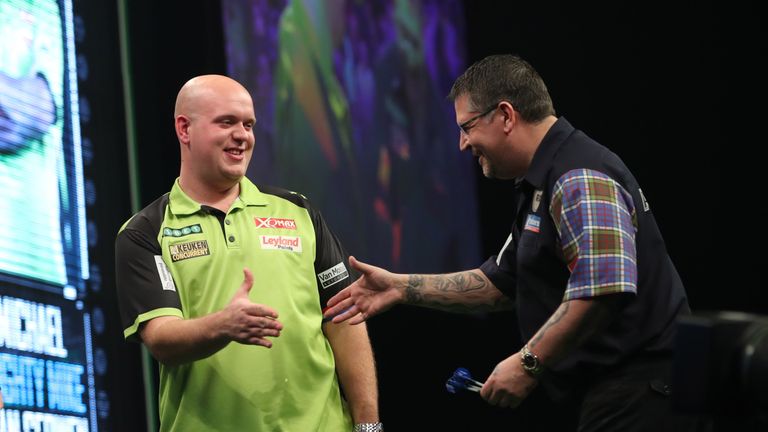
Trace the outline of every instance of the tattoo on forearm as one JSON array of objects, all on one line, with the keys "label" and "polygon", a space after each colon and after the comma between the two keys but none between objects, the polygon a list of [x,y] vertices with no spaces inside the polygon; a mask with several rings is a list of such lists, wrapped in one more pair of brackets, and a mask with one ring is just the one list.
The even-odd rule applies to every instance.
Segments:
[{"label": "tattoo on forearm", "polygon": [[511,302],[506,296],[501,295],[496,290],[485,278],[473,271],[468,271],[444,275],[410,275],[405,289],[406,302],[453,312],[476,312],[505,309],[509,309]]},{"label": "tattoo on forearm", "polygon": [[566,314],[570,306],[570,302],[566,302],[561,304],[555,312],[539,331],[538,331],[533,340],[529,342],[531,347],[533,347],[540,341],[550,328],[559,323]]},{"label": "tattoo on forearm", "polygon": [[434,282],[436,290],[443,292],[456,292],[458,293],[472,291],[484,288],[486,285],[484,280],[478,275],[474,273],[469,272],[465,273],[458,273],[447,275],[442,275],[434,276]]},{"label": "tattoo on forearm", "polygon": [[406,298],[407,303],[418,304],[422,302],[423,296],[421,292],[423,285],[424,277],[420,275],[411,274],[409,277],[408,283],[405,290]]},{"label": "tattoo on forearm", "polygon": [[[567,329],[557,330],[562,335],[556,336],[562,339],[559,352],[568,352],[575,347],[580,345],[600,328],[609,324],[619,309],[608,299],[601,299],[591,303],[588,310],[582,311],[582,315],[579,321],[571,323]],[[533,348],[556,326],[562,322],[564,318],[568,313],[572,303],[570,300],[561,304],[555,312],[529,342],[529,347]]]}]

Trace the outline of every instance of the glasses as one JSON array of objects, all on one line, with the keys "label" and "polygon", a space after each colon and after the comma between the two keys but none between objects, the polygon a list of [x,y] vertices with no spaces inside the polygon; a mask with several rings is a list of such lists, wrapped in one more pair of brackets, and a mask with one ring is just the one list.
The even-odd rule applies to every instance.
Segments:
[{"label": "glasses", "polygon": [[486,110],[477,115],[472,117],[466,121],[458,125],[459,128],[464,135],[468,135],[470,130],[474,127],[477,120],[492,112],[498,107],[498,103],[492,106]]}]

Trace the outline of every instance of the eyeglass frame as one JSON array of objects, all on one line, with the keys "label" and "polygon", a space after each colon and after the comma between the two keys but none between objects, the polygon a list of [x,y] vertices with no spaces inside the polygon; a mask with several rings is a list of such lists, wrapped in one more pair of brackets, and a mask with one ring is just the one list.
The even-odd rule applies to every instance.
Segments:
[{"label": "eyeglass frame", "polygon": [[476,126],[475,124],[469,125],[472,123],[494,111],[494,110],[498,108],[499,102],[498,102],[486,110],[474,116],[458,125],[460,130],[464,135],[468,135],[470,130]]}]

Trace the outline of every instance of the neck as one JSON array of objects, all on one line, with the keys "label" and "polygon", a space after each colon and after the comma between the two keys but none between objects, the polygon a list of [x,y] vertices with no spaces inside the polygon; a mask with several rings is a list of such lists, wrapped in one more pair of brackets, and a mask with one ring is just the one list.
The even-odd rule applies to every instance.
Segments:
[{"label": "neck", "polygon": [[214,185],[207,184],[193,178],[182,175],[179,179],[179,184],[181,188],[188,196],[201,204],[216,208],[226,213],[239,195],[240,191],[239,182],[226,185]]},{"label": "neck", "polygon": [[552,126],[557,120],[557,117],[553,116],[549,116],[541,121],[532,125],[531,130],[531,137],[532,141],[536,143],[536,148],[542,142],[544,137]]},{"label": "neck", "polygon": [[526,144],[526,152],[529,157],[528,163],[532,160],[533,156],[549,130],[557,120],[557,117],[553,116],[549,116],[539,122],[527,124],[527,127],[522,129],[522,139]]},{"label": "neck", "polygon": [[508,138],[508,145],[505,163],[508,169],[504,171],[505,178],[523,177],[531,165],[534,156],[543,139],[551,127],[558,119],[553,116],[549,116],[544,119],[536,123],[528,123],[522,122],[518,123],[519,127],[512,128],[512,132]]}]

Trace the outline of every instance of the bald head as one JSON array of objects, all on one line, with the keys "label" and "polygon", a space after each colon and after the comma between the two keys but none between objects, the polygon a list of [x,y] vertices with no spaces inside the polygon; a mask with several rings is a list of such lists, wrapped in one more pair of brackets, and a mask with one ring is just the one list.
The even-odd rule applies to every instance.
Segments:
[{"label": "bald head", "polygon": [[236,81],[226,76],[225,75],[203,75],[192,78],[184,84],[178,93],[175,106],[174,117],[181,115],[193,117],[210,98],[216,94],[221,95],[244,93],[250,96],[246,88]]},{"label": "bald head", "polygon": [[203,75],[194,78],[185,83],[179,91],[176,102],[174,124],[180,147],[181,165],[179,184],[186,193],[200,202],[212,202],[214,196],[227,195],[236,190],[241,179],[245,176],[255,143],[255,138],[253,128],[256,122],[252,97],[244,86],[232,79],[221,75]]}]

